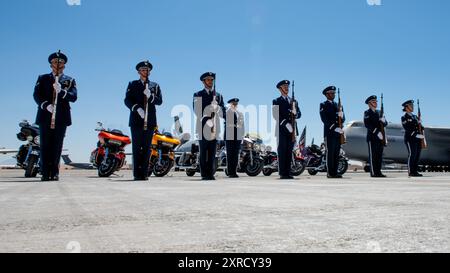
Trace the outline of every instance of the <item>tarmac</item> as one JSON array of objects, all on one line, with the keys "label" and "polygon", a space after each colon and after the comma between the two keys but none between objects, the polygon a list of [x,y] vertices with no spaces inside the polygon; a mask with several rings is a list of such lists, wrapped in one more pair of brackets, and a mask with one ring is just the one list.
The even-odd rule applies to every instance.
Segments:
[{"label": "tarmac", "polygon": [[348,173],[341,180],[329,180],[323,173],[313,177],[305,174],[292,181],[278,179],[277,175],[252,177],[241,174],[241,179],[229,179],[219,172],[216,181],[209,182],[201,181],[199,176],[188,177],[182,172],[173,172],[163,178],[151,177],[149,181],[134,182],[130,171],[122,171],[110,178],[98,178],[95,170],[63,170],[60,182],[42,182],[38,179],[25,179],[21,170],[0,170],[0,252],[55,252],[59,253],[76,252],[132,252],[233,253],[238,252],[251,253],[268,252],[272,253],[325,252],[450,252],[450,178],[448,174],[427,173],[424,178],[408,178],[404,172],[389,172],[387,179],[370,179],[366,173]]}]

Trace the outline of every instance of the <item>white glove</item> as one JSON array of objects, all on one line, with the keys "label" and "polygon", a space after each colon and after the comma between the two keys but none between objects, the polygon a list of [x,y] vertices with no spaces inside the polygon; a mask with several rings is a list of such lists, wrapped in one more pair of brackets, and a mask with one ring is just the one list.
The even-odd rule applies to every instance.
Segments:
[{"label": "white glove", "polygon": [[219,107],[217,101],[213,101],[211,104],[213,112],[217,112],[219,109]]},{"label": "white glove", "polygon": [[290,134],[291,133],[293,132],[293,128],[291,124],[289,123],[288,123],[285,125],[286,127]]},{"label": "white glove", "polygon": [[380,118],[380,120],[382,123],[386,123],[386,121],[385,117],[381,117],[383,118]]},{"label": "white glove", "polygon": [[143,93],[144,93],[144,94],[147,98],[148,99],[149,99],[151,95],[151,91],[147,88],[148,89],[145,89]]},{"label": "white glove", "polygon": [[343,134],[344,133],[343,129],[342,129],[338,127],[338,128],[335,129],[335,133],[336,132],[340,134]]},{"label": "white glove", "polygon": [[377,135],[380,140],[383,140],[383,135],[380,131]]},{"label": "white glove", "polygon": [[343,118],[344,117],[344,113],[341,111],[339,112],[338,113],[338,117]]},{"label": "white glove", "polygon": [[416,138],[420,139],[424,139],[425,138],[424,135],[420,134],[418,134],[417,133]]},{"label": "white glove", "polygon": [[60,83],[59,82],[55,82],[53,85],[53,87],[57,94],[59,94],[61,92],[62,88]]},{"label": "white glove", "polygon": [[291,110],[291,112],[295,117],[297,114],[297,112],[295,108],[293,109],[295,110]]},{"label": "white glove", "polygon": [[214,126],[214,123],[212,119],[208,119],[206,123],[207,126],[211,128]]},{"label": "white glove", "polygon": [[51,113],[53,113],[54,109],[54,108],[53,104],[49,104],[46,108],[48,112],[49,111]]},{"label": "white glove", "polygon": [[141,108],[140,107],[137,111],[137,112],[140,116],[143,120],[145,117],[145,113],[143,109]]}]

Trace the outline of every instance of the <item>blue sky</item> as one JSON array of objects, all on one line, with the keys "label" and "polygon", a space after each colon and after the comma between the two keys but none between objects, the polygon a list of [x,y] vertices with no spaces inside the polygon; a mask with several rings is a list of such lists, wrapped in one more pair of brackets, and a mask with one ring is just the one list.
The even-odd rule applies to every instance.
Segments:
[{"label": "blue sky", "polygon": [[175,105],[185,104],[190,107],[193,93],[202,88],[199,75],[211,70],[218,74],[217,88],[226,98],[239,97],[244,105],[270,105],[273,98],[280,95],[274,86],[280,79],[296,80],[296,93],[303,115],[299,126],[308,125],[308,142],[314,137],[321,140],[322,125],[319,116],[319,103],[324,100],[320,90],[329,85],[335,85],[341,88],[347,120],[360,120],[365,109],[364,99],[372,94],[384,93],[388,121],[399,122],[402,114],[400,105],[404,100],[420,98],[425,125],[449,127],[446,111],[450,81],[450,20],[448,16],[450,0],[381,0],[382,6],[369,6],[366,0],[232,0],[225,1],[187,0],[152,1],[144,0],[81,0],[81,6],[69,6],[65,0],[16,1],[2,1],[0,13],[0,107],[0,123],[3,132],[0,136],[0,147],[15,148],[21,144],[15,137],[20,119],[34,120],[37,107],[31,95],[38,75],[49,72],[47,58],[50,53],[60,49],[69,56],[66,73],[77,79],[80,99],[73,105],[73,124],[68,131],[65,146],[75,161],[87,161],[96,142],[95,123],[102,120],[107,126],[121,129],[128,133],[128,111],[123,102],[128,81],[136,79],[135,63],[148,58],[155,66],[151,78],[162,86],[164,103],[158,110],[159,127],[170,128],[172,122],[171,111]]}]

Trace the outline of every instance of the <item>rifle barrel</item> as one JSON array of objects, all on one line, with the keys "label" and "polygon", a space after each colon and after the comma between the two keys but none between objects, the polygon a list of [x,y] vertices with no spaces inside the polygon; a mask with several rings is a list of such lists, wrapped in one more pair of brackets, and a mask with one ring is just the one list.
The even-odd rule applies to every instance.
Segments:
[{"label": "rifle barrel", "polygon": [[[55,129],[56,125],[56,116],[58,100],[58,93],[57,93],[55,88],[54,87],[53,98],[53,110],[51,119],[51,123],[50,127],[51,129]],[[55,83],[59,83],[59,71],[60,59],[60,55],[61,51],[59,50],[58,49],[57,58],[57,62],[55,79]]]}]

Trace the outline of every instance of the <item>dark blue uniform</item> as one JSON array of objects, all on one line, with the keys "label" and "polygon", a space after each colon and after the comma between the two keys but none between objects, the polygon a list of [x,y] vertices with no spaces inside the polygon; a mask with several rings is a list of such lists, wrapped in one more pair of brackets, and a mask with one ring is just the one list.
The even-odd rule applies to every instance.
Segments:
[{"label": "dark blue uniform", "polygon": [[[215,161],[217,138],[220,133],[220,128],[219,124],[220,118],[223,118],[225,111],[224,101],[222,95],[216,92],[216,100],[219,108],[217,113],[212,113],[214,112],[211,105],[214,97],[213,92],[204,89],[194,94],[193,99],[193,105],[194,111],[197,117],[196,122],[196,132],[199,138],[200,158],[200,168],[202,179],[213,179],[215,171]],[[212,134],[211,129],[207,124],[208,120],[214,121],[216,135]]]},{"label": "dark blue uniform", "polygon": [[[291,106],[292,98],[280,96],[279,98],[273,100],[272,105],[272,112],[273,116],[276,121],[276,130],[278,158],[279,168],[279,175],[282,177],[289,177],[291,168],[292,158],[292,153],[295,142],[292,141],[292,134],[285,125],[287,125],[292,123],[291,119],[292,105]],[[301,112],[296,101],[296,114],[295,119],[299,119],[301,116]],[[295,125],[296,129],[299,127]]]},{"label": "dark blue uniform", "polygon": [[47,110],[48,106],[54,103],[54,90],[55,76],[51,73],[39,76],[35,87],[33,96],[35,101],[38,105],[36,124],[40,126],[40,145],[41,149],[40,160],[40,169],[43,180],[50,179],[58,179],[59,173],[59,165],[66,128],[72,124],[71,115],[71,109],[69,103],[77,101],[77,92],[76,83],[74,79],[66,75],[60,75],[59,80],[62,89],[58,96],[57,110],[55,120],[55,129],[50,129],[52,113]]},{"label": "dark blue uniform", "polygon": [[419,120],[417,116],[413,114],[406,113],[401,119],[404,130],[405,128],[404,140],[409,154],[408,159],[408,168],[410,176],[415,176],[420,175],[418,172],[418,164],[420,159],[421,149],[421,140],[417,137],[419,134]]},{"label": "dark blue uniform", "polygon": [[[339,174],[337,172],[338,168],[338,162],[341,148],[340,139],[341,134],[335,131],[336,128],[339,128],[338,117],[338,111],[339,113],[338,105],[336,102],[328,100],[320,104],[320,113],[321,119],[324,125],[324,135],[326,146],[326,151],[327,169],[329,177],[335,177]],[[345,115],[342,119],[343,123],[345,120]]]},{"label": "dark blue uniform", "polygon": [[225,131],[224,138],[226,143],[227,157],[227,166],[228,176],[232,177],[237,175],[237,169],[239,161],[240,149],[243,137],[245,133],[244,121],[244,117],[242,113],[229,108],[226,113],[225,124]]},{"label": "dark blue uniform", "polygon": [[368,109],[364,114],[364,123],[367,130],[367,135],[366,139],[368,144],[369,150],[369,162],[371,169],[371,177],[379,177],[383,176],[381,172],[382,164],[382,158],[384,147],[383,140],[379,138],[382,128],[387,126],[387,121],[383,122],[380,121],[380,111],[376,110]]},{"label": "dark blue uniform", "polygon": [[[138,180],[146,179],[149,175],[149,160],[151,149],[151,143],[155,127],[157,126],[156,109],[156,105],[161,105],[163,101],[160,87],[157,83],[149,81],[148,87],[151,91],[151,95],[148,99],[144,93],[145,87],[145,83],[140,80],[136,80],[129,83],[126,94],[125,100],[125,104],[130,110],[129,125],[131,129],[133,152],[133,170],[134,178]],[[145,101],[148,101],[148,115],[147,130],[144,130],[144,119],[139,115],[138,111],[139,107],[145,111]]]}]

